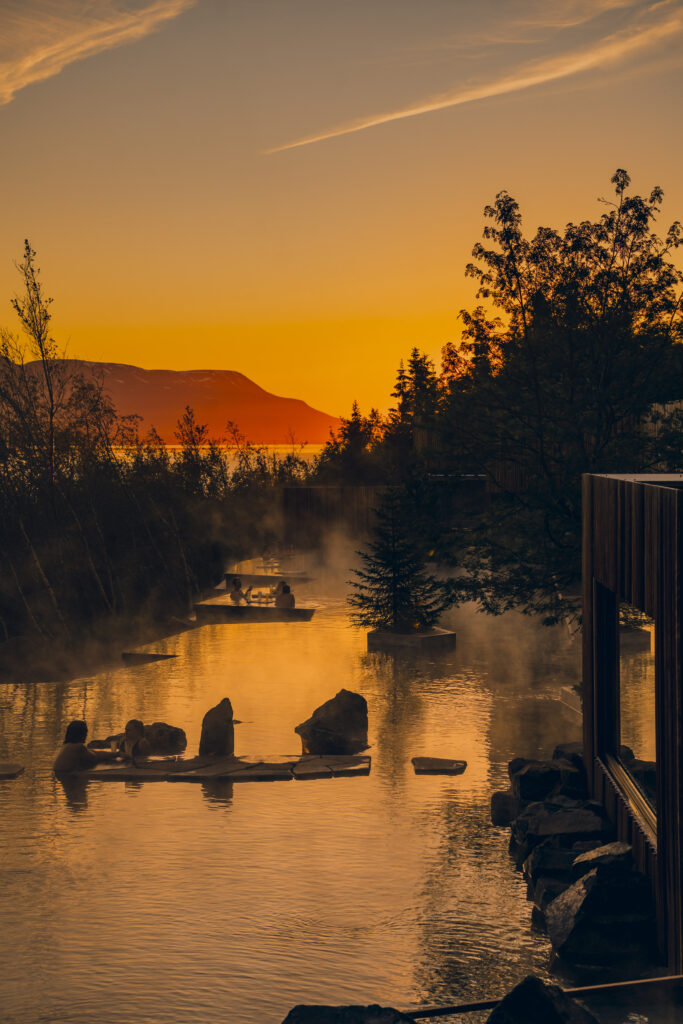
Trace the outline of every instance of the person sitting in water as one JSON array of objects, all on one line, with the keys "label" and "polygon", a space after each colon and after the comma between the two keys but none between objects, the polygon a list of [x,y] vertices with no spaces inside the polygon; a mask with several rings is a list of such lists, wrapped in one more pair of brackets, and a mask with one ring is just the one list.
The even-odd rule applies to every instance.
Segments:
[{"label": "person sitting in water", "polygon": [[278,593],[276,589],[275,606],[276,608],[291,609],[295,607],[295,599],[288,584],[283,581],[277,586],[282,587]]},{"label": "person sitting in water", "polygon": [[238,606],[243,599],[246,604],[250,604],[252,587],[248,587],[246,591],[242,591],[241,580],[236,576],[232,581],[231,588],[229,592],[230,601]]},{"label": "person sitting in water", "polygon": [[133,719],[128,721],[125,727],[124,737],[122,745],[120,749],[122,753],[134,763],[136,758],[148,757],[151,753],[151,745],[144,735],[144,724],[139,720]]},{"label": "person sitting in water", "polygon": [[53,769],[56,774],[66,774],[93,768],[98,762],[112,760],[118,755],[110,751],[95,751],[88,749],[85,745],[88,730],[85,721],[76,720],[69,723],[66,730],[63,745],[54,762]]}]

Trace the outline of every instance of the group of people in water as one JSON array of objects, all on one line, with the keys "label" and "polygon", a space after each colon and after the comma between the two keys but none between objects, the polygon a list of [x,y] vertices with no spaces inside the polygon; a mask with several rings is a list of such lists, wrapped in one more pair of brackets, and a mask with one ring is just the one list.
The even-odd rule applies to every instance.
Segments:
[{"label": "group of people in water", "polygon": [[140,720],[132,719],[126,724],[123,738],[119,741],[112,741],[110,750],[94,750],[86,746],[87,724],[81,720],[73,720],[67,727],[63,744],[54,762],[53,769],[56,775],[68,774],[89,769],[104,761],[122,760],[135,764],[137,758],[144,758],[151,754],[151,745],[144,735],[144,725]]},{"label": "group of people in water", "polygon": [[[280,580],[274,589],[274,604],[276,608],[282,608],[286,609],[295,607],[295,599],[290,587],[285,581]],[[242,587],[242,583],[240,577],[235,576],[232,580],[228,593],[232,603],[238,605],[243,602],[246,604],[250,604],[252,600],[252,593],[253,587],[249,586],[245,591]]]},{"label": "group of people in water", "polygon": [[[152,752],[149,742],[144,735],[144,725],[140,720],[132,719],[126,724],[124,735],[120,742],[112,741],[112,750],[91,749],[86,744],[88,728],[83,720],[73,720],[67,727],[63,744],[55,760],[53,768],[56,775],[65,775],[93,768],[100,762],[119,760],[135,763],[137,758],[147,757]],[[295,599],[290,587],[284,580],[280,580],[272,592],[275,607],[286,609],[295,607]],[[231,602],[237,606],[241,603],[250,604],[252,600],[252,585],[243,590],[241,580],[235,576],[228,591]]]}]

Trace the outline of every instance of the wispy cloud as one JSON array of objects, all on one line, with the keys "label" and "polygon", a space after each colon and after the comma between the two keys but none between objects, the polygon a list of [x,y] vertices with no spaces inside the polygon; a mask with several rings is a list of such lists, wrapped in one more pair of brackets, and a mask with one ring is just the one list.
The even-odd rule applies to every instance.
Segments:
[{"label": "wispy cloud", "polygon": [[561,2],[549,3],[545,0],[541,0],[521,18],[518,23],[526,26],[564,28],[575,27],[595,19],[601,15],[623,9],[632,8],[638,5],[639,0],[561,0]]},{"label": "wispy cloud", "polygon": [[0,54],[0,105],[9,103],[20,89],[57,74],[70,64],[113,48],[141,39],[194,5],[198,0],[154,0],[137,4],[132,0],[66,0],[19,0],[14,2],[0,4],[0,13],[3,19],[3,36]]},{"label": "wispy cloud", "polygon": [[[647,25],[609,35],[594,43],[550,59],[527,64],[508,75],[479,84],[436,95],[396,110],[358,119],[335,127],[267,150],[271,154],[362,131],[384,124],[454,107],[489,98],[510,94],[569,77],[633,57],[642,51],[651,50],[683,32],[683,13],[678,2],[673,11],[671,0],[663,0],[650,8],[650,14],[656,11],[661,19]],[[602,8],[626,6],[618,0],[603,0]],[[587,5],[579,3],[565,7],[565,16],[569,15],[569,8],[573,6],[575,15]],[[561,27],[569,26],[567,20]]]}]

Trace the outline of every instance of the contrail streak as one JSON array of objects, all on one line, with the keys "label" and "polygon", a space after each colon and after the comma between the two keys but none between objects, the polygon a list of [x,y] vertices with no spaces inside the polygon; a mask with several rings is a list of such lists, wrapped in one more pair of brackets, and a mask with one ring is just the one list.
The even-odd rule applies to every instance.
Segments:
[{"label": "contrail streak", "polygon": [[198,0],[155,0],[144,7],[131,11],[121,10],[104,3],[94,6],[103,12],[100,16],[84,23],[79,9],[64,3],[58,15],[52,15],[53,7],[49,7],[47,17],[40,20],[39,13],[18,15],[15,22],[20,38],[12,41],[17,54],[0,62],[0,106],[9,103],[20,89],[57,74],[70,64],[113,48],[143,38],[164,22],[173,19],[195,4]]},{"label": "contrail streak", "polygon": [[303,138],[266,150],[268,155],[361,131],[384,124],[470,103],[475,101],[520,91],[549,82],[578,74],[621,59],[662,42],[681,31],[683,27],[683,16],[680,12],[664,22],[650,27],[630,36],[616,35],[608,37],[590,49],[552,59],[493,82],[463,90],[436,95],[416,104],[394,111],[352,121],[325,132]]}]

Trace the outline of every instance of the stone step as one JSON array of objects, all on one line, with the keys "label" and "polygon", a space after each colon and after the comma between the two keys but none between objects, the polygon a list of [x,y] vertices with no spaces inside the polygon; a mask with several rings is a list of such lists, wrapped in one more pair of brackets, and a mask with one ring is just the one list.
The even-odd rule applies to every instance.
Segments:
[{"label": "stone step", "polygon": [[460,775],[465,772],[467,765],[466,761],[442,758],[424,757],[413,757],[412,762],[416,774]]}]

